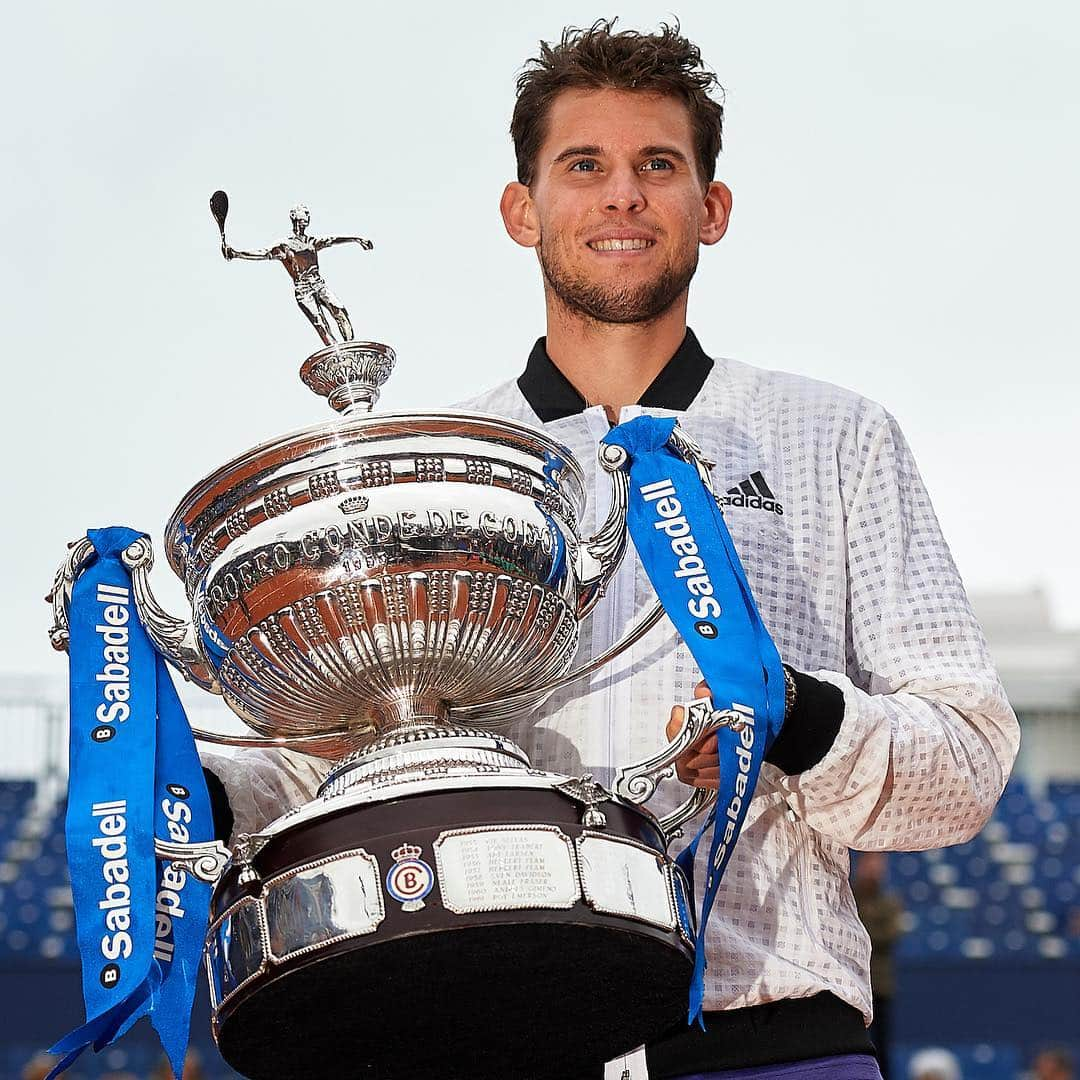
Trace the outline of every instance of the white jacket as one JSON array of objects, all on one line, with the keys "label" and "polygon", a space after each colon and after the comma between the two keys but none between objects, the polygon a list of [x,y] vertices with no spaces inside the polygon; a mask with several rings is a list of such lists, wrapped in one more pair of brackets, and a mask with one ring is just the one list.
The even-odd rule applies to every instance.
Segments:
[{"label": "white jacket", "polygon": [[[916,850],[962,843],[982,829],[1002,791],[1019,746],[1019,724],[1006,698],[914,462],[894,419],[879,406],[848,391],[813,380],[718,359],[687,411],[624,407],[619,422],[641,414],[674,415],[716,466],[712,476],[718,493],[735,489],[724,514],[762,615],[786,664],[841,688],[845,718],[829,753],[807,773],[789,777],[766,763],[717,899],[707,932],[706,1010],[733,1008],[830,991],[871,1017],[868,938],[858,918],[848,881],[848,849]],[[646,757],[661,745],[670,706],[690,698],[701,673],[666,619],[607,668],[553,696],[538,714],[509,732],[538,767],[609,780],[615,767]],[[578,662],[607,648],[656,595],[632,549],[600,604],[584,626]],[[610,428],[602,406],[540,426],[572,450],[585,472],[591,505],[582,527],[594,529],[610,505],[608,477],[597,464],[597,445]],[[539,419],[513,380],[460,406],[539,425]],[[678,781],[666,781],[649,806],[664,814],[689,793]],[[760,473],[774,499],[744,496],[761,488],[751,474]],[[704,882],[707,845],[701,845],[697,880]]]}]

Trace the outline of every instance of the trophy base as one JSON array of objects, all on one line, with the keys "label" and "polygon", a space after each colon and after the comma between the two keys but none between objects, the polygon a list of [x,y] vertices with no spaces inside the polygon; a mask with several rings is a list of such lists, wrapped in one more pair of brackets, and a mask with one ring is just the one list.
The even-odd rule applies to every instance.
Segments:
[{"label": "trophy base", "polygon": [[685,1019],[693,955],[685,882],[665,853],[665,840],[650,813],[615,799],[592,784],[520,767],[518,783],[507,775],[453,777],[402,784],[387,797],[352,791],[318,800],[262,835],[257,852],[227,869],[214,893],[207,953],[216,1040],[227,1063],[252,1079],[334,1075],[409,1080],[428,1075],[454,1080],[572,1080],[598,1075],[603,1062],[657,1037]]},{"label": "trophy base", "polygon": [[221,1026],[218,1043],[225,1061],[251,1080],[283,1080],[325,1076],[371,1077],[377,1080],[415,1080],[422,1077],[461,1080],[598,1080],[602,1064],[638,1044],[644,1032],[652,1036],[684,1019],[691,964],[664,943],[613,928],[533,920],[509,924],[469,926],[395,939],[372,949],[338,946],[337,952],[272,983]]}]

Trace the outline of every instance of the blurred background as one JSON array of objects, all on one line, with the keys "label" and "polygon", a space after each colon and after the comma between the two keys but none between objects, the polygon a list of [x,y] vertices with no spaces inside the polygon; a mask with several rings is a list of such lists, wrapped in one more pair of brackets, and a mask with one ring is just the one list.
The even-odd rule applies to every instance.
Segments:
[{"label": "blurred background", "polygon": [[[708,352],[848,385],[893,411],[909,438],[1025,732],[1018,769],[992,823],[970,845],[891,857],[860,872],[886,973],[894,1077],[1065,1080],[1080,1040],[1080,568],[1075,484],[1080,306],[1076,305],[1080,162],[1079,10],[1063,2],[754,3],[621,4],[616,10],[562,2],[512,14],[495,2],[377,7],[329,0],[313,9],[273,2],[160,6],[119,0],[108,5],[25,4],[5,15],[2,232],[0,345],[5,361],[6,527],[0,533],[5,616],[0,631],[0,933],[0,1077],[19,1077],[33,1053],[82,1019],[62,831],[66,762],[65,662],[47,647],[45,593],[68,540],[97,524],[129,523],[158,537],[171,510],[197,478],[256,442],[328,417],[295,373],[319,342],[294,307],[289,281],[276,265],[224,263],[206,200],[217,187],[230,192],[229,242],[251,249],[288,234],[288,207],[302,199],[312,208],[312,233],[357,233],[376,242],[370,254],[352,245],[323,255],[324,277],[348,307],[358,336],[392,343],[400,362],[380,405],[397,410],[444,406],[518,374],[544,320],[536,263],[504,236],[496,202],[514,167],[507,131],[516,73],[540,40],[606,15],[643,30],[677,17],[726,87],[727,128],[718,174],[735,192],[733,224],[723,243],[703,253],[689,318]],[[78,1074],[150,1076],[158,1057],[142,1027]],[[229,1075],[211,1048],[204,1005],[193,1026],[206,1078]],[[231,727],[218,701],[186,695],[193,721]],[[154,585],[165,606],[183,611],[183,589],[159,568]]]}]

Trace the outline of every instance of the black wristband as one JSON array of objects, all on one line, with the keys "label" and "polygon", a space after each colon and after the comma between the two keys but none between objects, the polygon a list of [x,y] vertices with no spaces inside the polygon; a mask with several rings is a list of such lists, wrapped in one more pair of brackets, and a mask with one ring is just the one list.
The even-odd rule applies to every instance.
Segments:
[{"label": "black wristband", "polygon": [[840,729],[844,714],[844,698],[839,688],[783,665],[794,679],[796,690],[794,707],[785,720],[780,732],[764,759],[787,775],[793,775],[807,771],[822,760],[831,748]]}]

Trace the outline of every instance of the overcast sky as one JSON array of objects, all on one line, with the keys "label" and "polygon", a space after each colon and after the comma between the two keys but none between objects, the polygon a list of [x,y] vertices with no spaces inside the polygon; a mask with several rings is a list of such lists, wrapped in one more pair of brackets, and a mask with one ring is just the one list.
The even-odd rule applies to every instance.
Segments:
[{"label": "overcast sky", "polygon": [[[515,75],[540,38],[611,13],[642,29],[677,14],[727,89],[727,130],[718,174],[735,192],[732,225],[722,244],[705,251],[691,294],[690,321],[709,352],[837,382],[884,403],[902,422],[970,590],[1047,587],[1061,625],[1080,625],[1077,410],[1080,87],[1076,4],[930,0],[885,3],[691,2],[673,9],[649,5],[351,4],[326,3],[21,4],[8,11],[3,71],[3,299],[5,526],[0,535],[6,616],[0,630],[0,672],[57,672],[42,598],[67,540],[98,524],[129,523],[159,538],[172,507],[200,476],[264,438],[326,419],[330,412],[295,376],[317,339],[295,309],[287,277],[278,265],[223,262],[206,200],[218,186],[231,194],[230,242],[262,246],[288,233],[288,207],[306,200],[315,232],[359,233],[376,241],[373,253],[342,247],[323,256],[324,275],[349,308],[358,336],[392,343],[400,362],[381,404],[395,410],[443,406],[518,373],[544,319],[535,260],[504,236],[496,201],[514,166],[507,130]],[[183,594],[160,559],[157,592],[179,613]]]}]

